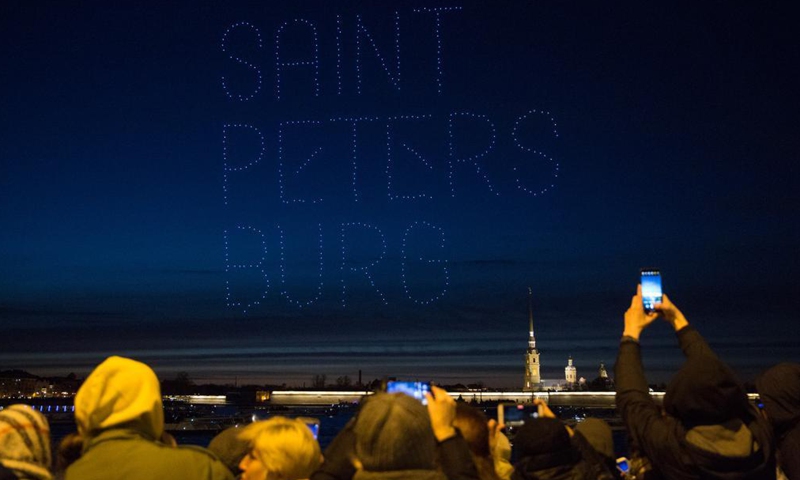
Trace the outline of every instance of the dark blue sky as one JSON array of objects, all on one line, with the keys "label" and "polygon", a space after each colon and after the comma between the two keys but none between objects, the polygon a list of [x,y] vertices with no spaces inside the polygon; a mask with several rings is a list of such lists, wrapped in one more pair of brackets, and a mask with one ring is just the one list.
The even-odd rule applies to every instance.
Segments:
[{"label": "dark blue sky", "polygon": [[[144,8],[138,2],[66,4],[58,2],[4,2],[0,9],[0,333],[0,368],[23,367],[39,373],[86,370],[109,353],[129,354],[150,362],[165,377],[187,369],[198,379],[227,380],[237,375],[265,381],[301,383],[316,373],[424,378],[519,386],[527,325],[527,286],[531,286],[545,378],[561,378],[568,353],[574,355],[581,375],[593,379],[598,362],[613,363],[622,318],[642,265],[662,268],[665,291],[747,379],[776,360],[799,360],[795,336],[798,259],[797,129],[798,39],[786,6],[737,2],[429,2],[224,2],[177,2]],[[664,326],[645,334],[646,358],[655,379],[664,379],[680,358]]]}]

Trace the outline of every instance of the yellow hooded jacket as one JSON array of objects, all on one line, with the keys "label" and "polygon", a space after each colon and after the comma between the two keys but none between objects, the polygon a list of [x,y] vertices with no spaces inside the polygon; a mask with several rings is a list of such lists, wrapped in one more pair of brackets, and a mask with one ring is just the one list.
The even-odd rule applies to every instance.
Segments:
[{"label": "yellow hooded jacket", "polygon": [[75,398],[75,416],[79,432],[83,438],[90,438],[107,429],[124,425],[134,429],[153,440],[159,439],[163,433],[164,421],[159,381],[150,367],[142,363],[122,357],[112,356],[99,365],[89,376],[79,390]]},{"label": "yellow hooded jacket", "polygon": [[66,470],[66,480],[97,480],[170,478],[176,480],[185,479],[232,480],[232,474],[213,454],[202,448],[188,446],[172,447],[157,442],[164,430],[163,410],[159,382],[154,372],[147,365],[130,359],[114,356],[108,358],[91,373],[79,390],[75,398],[75,416],[79,432],[84,440],[83,455]]}]

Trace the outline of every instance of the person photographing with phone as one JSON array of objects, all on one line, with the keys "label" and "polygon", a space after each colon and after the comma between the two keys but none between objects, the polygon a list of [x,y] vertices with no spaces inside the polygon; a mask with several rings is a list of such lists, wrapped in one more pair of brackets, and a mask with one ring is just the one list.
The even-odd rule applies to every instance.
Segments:
[{"label": "person photographing with phone", "polygon": [[[703,338],[689,323],[683,313],[664,295],[647,312],[640,283],[624,316],[624,328],[615,367],[616,405],[634,444],[650,461],[658,472],[666,478],[687,479],[713,478],[728,479],[775,479],[774,443],[767,424],[749,403],[745,390],[730,368],[720,360]],[[650,396],[641,358],[640,336],[645,329],[659,318],[670,324],[675,331],[686,361],[668,385],[663,404],[665,414]]]},{"label": "person photographing with phone", "polygon": [[599,454],[589,443],[582,433],[577,432],[559,420],[545,402],[536,398],[533,403],[537,410],[537,415],[528,417],[516,431],[513,442],[518,460],[515,464],[511,480],[613,480],[613,476]]},{"label": "person photographing with phone", "polygon": [[429,386],[422,395],[417,395],[415,390],[402,389],[403,393],[378,392],[365,398],[357,414],[329,445],[325,452],[325,461],[318,471],[312,473],[311,480],[480,480],[465,440],[454,426],[456,402],[446,391],[435,386]]}]

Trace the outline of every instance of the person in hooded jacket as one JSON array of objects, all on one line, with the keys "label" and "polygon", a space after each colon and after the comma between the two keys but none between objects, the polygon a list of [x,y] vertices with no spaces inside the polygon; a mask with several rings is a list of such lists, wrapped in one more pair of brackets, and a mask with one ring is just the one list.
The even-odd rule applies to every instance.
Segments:
[{"label": "person in hooded jacket", "polygon": [[158,379],[150,367],[134,360],[113,356],[101,363],[86,379],[74,399],[75,415],[79,433],[84,442],[83,455],[68,467],[65,476],[66,480],[129,480],[167,478],[174,480],[233,480],[231,473],[213,454],[202,448],[190,446],[172,447],[159,442],[164,430],[163,407]]},{"label": "person in hooded jacket", "polygon": [[400,393],[377,393],[363,398],[358,412],[329,444],[324,453],[324,462],[317,471],[313,473],[310,480],[480,480],[467,444],[461,434],[454,426],[456,403],[443,389],[431,385],[431,393],[427,394],[427,408],[410,396]]},{"label": "person in hooded jacket", "polygon": [[453,426],[456,409],[455,401],[442,389],[432,385],[431,393],[427,394],[427,408],[418,400],[402,393],[377,393],[364,398],[358,412],[330,444],[324,454],[325,460],[320,469],[311,476],[312,480],[480,480],[465,440]]},{"label": "person in hooded jacket", "polygon": [[616,464],[616,458],[614,449],[613,436],[610,425],[605,421],[598,418],[586,418],[576,425],[574,429],[576,433],[580,433],[597,453],[598,456],[614,479],[619,480],[621,476]]},{"label": "person in hooded jacket", "polygon": [[[720,360],[696,330],[690,326],[684,316],[665,294],[653,312],[644,312],[640,285],[624,317],[625,325],[616,363],[616,403],[632,440],[666,479],[775,479],[774,441],[768,424],[749,403],[745,390],[728,366]],[[663,317],[675,330],[686,361],[668,385],[664,398],[664,414],[650,396],[642,365],[639,338],[642,331],[658,317]]]},{"label": "person in hooded jacket", "polygon": [[773,427],[777,443],[779,465],[786,476],[791,480],[800,480],[800,364],[790,363],[781,363],[767,370],[756,381],[756,386],[768,420]]},{"label": "person in hooded jacket", "polygon": [[516,432],[513,444],[518,459],[511,480],[613,480],[614,476],[599,454],[587,440],[581,432],[572,429],[562,423],[542,400],[535,398],[534,403],[538,406],[539,418],[526,419],[524,424]]}]

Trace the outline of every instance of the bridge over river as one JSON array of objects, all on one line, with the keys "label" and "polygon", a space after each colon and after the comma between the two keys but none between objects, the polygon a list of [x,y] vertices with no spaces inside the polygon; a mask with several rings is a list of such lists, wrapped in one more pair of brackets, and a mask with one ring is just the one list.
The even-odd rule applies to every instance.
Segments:
[{"label": "bridge over river", "polygon": [[[509,392],[469,391],[467,392],[449,392],[450,396],[470,402],[511,402],[522,403],[531,402],[535,398],[543,399],[548,405],[559,407],[615,408],[615,392]],[[269,400],[271,404],[282,405],[304,405],[308,406],[337,404],[342,403],[357,403],[362,396],[374,393],[367,391],[297,391],[287,390],[271,392]],[[659,403],[663,401],[664,392],[651,392],[651,396]],[[757,394],[747,394],[752,402],[756,400]]]},{"label": "bridge over river", "polygon": [[[460,398],[469,402],[512,402],[521,403],[532,402],[534,398],[538,398],[553,406],[561,406],[603,408],[613,409],[615,405],[615,392],[509,392],[469,391],[467,392],[449,392],[449,395],[456,399]],[[284,405],[327,405],[343,403],[357,403],[360,398],[374,392],[362,391],[287,391],[272,391],[269,400],[271,404]],[[664,392],[654,392],[650,394],[659,402],[663,399]]]}]

